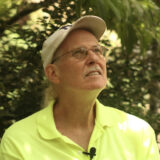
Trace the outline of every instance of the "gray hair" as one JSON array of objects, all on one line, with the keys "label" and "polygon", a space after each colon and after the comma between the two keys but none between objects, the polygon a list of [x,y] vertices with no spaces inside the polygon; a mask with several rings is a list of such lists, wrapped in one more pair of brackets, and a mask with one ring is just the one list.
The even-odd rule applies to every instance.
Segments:
[{"label": "gray hair", "polygon": [[43,95],[42,108],[47,107],[52,100],[57,100],[57,95],[56,90],[54,84],[53,84],[47,80],[48,82],[47,81],[47,86],[44,90]]}]

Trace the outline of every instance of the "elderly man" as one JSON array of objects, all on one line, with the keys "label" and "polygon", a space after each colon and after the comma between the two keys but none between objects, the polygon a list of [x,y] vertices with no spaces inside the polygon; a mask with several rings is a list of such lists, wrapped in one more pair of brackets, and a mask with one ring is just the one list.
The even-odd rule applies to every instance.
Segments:
[{"label": "elderly man", "polygon": [[97,99],[98,94],[103,90],[107,83],[105,53],[103,47],[99,45],[98,41],[104,32],[106,27],[105,23],[101,18],[94,16],[84,16],[76,21],[74,24],[62,27],[49,37],[44,43],[42,51],[42,57],[45,73],[51,84],[52,92],[50,95],[54,95],[48,106],[40,111],[16,123],[6,130],[1,143],[1,160],[87,160],[159,160],[158,148],[155,139],[155,135],[153,129],[145,121],[116,109],[103,106]]}]

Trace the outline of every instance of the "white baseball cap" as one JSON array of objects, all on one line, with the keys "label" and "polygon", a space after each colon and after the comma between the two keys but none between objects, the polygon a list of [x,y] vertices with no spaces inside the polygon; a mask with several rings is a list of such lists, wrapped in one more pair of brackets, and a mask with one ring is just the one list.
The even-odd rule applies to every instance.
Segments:
[{"label": "white baseball cap", "polygon": [[61,27],[55,32],[45,40],[43,44],[41,58],[42,56],[43,66],[44,68],[49,64],[51,63],[54,55],[56,51],[61,44],[70,32],[77,29],[85,29],[89,31],[94,34],[95,38],[96,37],[98,41],[103,34],[106,28],[106,25],[104,20],[99,17],[91,15],[88,15],[80,18],[72,24],[71,24],[64,26]]}]

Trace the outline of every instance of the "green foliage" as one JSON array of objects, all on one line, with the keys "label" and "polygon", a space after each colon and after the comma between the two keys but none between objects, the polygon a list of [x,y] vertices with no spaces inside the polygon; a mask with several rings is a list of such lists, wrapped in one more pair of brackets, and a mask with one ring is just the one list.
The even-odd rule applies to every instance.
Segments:
[{"label": "green foliage", "polygon": [[100,16],[101,17],[106,21],[108,29],[112,30],[116,30],[121,40],[123,46],[123,50],[128,54],[131,53],[136,44],[139,43],[139,44],[141,48],[141,52],[145,53],[146,50],[150,47],[150,43],[152,43],[153,39],[157,39],[156,40],[159,45],[160,41],[160,38],[159,40],[160,33],[159,31],[157,32],[159,29],[160,21],[159,22],[160,16],[160,11],[159,7],[155,5],[153,1],[143,0],[139,1],[135,0],[97,0],[93,1],[93,0],[89,2],[91,3],[90,4],[93,8],[95,14]]},{"label": "green foliage", "polygon": [[[108,29],[116,31],[122,43],[122,47],[113,49],[108,58],[108,87],[100,94],[99,98],[104,104],[118,108],[143,118],[145,119],[153,126],[157,133],[160,132],[160,115],[157,111],[160,105],[159,97],[160,93],[160,56],[159,52],[160,30],[160,26],[159,22],[160,16],[160,9],[153,1],[145,0],[138,1],[134,0],[66,0],[58,1],[46,0],[36,4],[31,3],[27,3],[27,1],[14,1],[8,0],[0,2],[1,9],[0,14],[0,67],[0,132],[0,136],[2,135],[5,129],[14,121],[23,118],[40,109],[41,104],[43,97],[43,90],[46,86],[45,79],[41,62],[40,54],[43,41],[60,26],[72,22],[81,16],[88,14],[99,15],[106,21]],[[30,18],[29,14],[36,11],[41,8],[46,13],[50,15],[50,19],[45,16],[41,19],[37,19],[36,25]],[[109,41],[104,40],[102,41],[107,47],[111,45]],[[10,7],[1,7],[6,5]]]}]

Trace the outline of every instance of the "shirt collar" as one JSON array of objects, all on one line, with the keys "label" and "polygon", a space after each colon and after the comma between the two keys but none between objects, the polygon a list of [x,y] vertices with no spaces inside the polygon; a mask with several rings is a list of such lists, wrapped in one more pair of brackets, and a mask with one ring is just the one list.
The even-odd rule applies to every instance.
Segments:
[{"label": "shirt collar", "polygon": [[108,126],[109,127],[113,126],[114,125],[113,114],[111,114],[110,107],[105,106],[102,104],[97,100],[96,101],[96,122],[97,122],[102,125],[102,127]]},{"label": "shirt collar", "polygon": [[39,134],[45,139],[52,139],[57,138],[61,136],[59,132],[57,131],[53,116],[53,106],[55,102],[56,101],[51,101],[49,105],[47,107],[40,111],[37,117],[37,126]]},{"label": "shirt collar", "polygon": [[[53,116],[53,108],[55,101],[51,101],[49,105],[38,113],[37,120],[37,125],[38,131],[41,136],[46,139],[53,139],[61,137],[61,135],[56,128],[56,127]],[[102,104],[97,100],[96,101],[96,123],[99,123],[103,127],[107,126],[110,127],[114,125],[115,123],[114,116],[115,116],[111,108],[112,107],[107,107]]]},{"label": "shirt collar", "polygon": [[115,126],[120,123],[124,123],[122,122],[126,121],[127,117],[127,113],[126,115],[124,112],[112,107],[105,106],[102,104],[97,100],[96,101],[96,121],[100,123],[103,127],[106,126],[111,127]]}]

